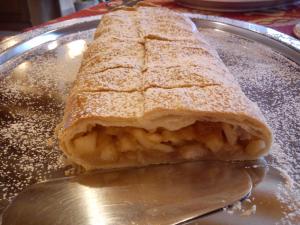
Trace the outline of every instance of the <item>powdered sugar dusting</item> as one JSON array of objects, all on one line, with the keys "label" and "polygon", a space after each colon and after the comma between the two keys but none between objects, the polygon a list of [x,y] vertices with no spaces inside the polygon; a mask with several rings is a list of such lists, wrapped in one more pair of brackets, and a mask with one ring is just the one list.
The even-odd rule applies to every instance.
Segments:
[{"label": "powdered sugar dusting", "polygon": [[300,67],[274,51],[253,42],[242,39],[238,40],[243,47],[243,50],[232,47],[238,43],[236,39],[231,44],[227,42],[225,46],[218,42],[217,37],[213,37],[216,38],[214,44],[223,48],[218,50],[223,60],[230,70],[238,80],[243,90],[248,97],[259,105],[263,113],[273,130],[275,138],[275,145],[271,152],[272,160],[272,165],[279,166],[289,173],[299,185],[300,180],[299,173],[299,168],[296,163],[297,159],[300,160],[300,152],[296,153],[300,146],[300,122],[299,118],[300,114]]},{"label": "powdered sugar dusting", "polygon": [[[300,198],[300,175],[299,171],[300,151],[300,66],[277,53],[273,50],[252,41],[222,32],[217,32],[209,30],[204,30],[204,32],[209,39],[210,43],[216,46],[221,57],[224,62],[239,82],[246,95],[253,101],[257,103],[266,118],[274,133],[274,140],[275,144],[271,150],[271,154],[267,158],[268,162],[274,167],[284,172],[281,175],[286,178],[286,184],[278,186],[277,198],[282,202],[291,207],[279,223],[285,224],[300,218],[299,206]],[[235,46],[243,46],[238,48]]]},{"label": "powdered sugar dusting", "polygon": [[237,213],[241,215],[242,216],[248,216],[252,215],[256,213],[256,208],[258,207],[254,204],[252,204],[252,200],[253,199],[249,198],[244,201],[245,202],[238,201],[231,206],[222,209],[225,211],[225,212],[231,215],[235,213],[235,214]]},{"label": "powdered sugar dusting", "polygon": [[[23,56],[1,66],[0,71],[0,213],[10,199],[29,185],[41,180],[68,175],[76,173],[76,169],[70,166],[66,167],[61,153],[58,149],[54,134],[54,128],[61,119],[64,106],[64,99],[79,66],[80,54],[75,51],[70,51],[70,46],[65,45],[60,47],[63,42],[67,43],[77,39],[87,40],[91,38],[92,32],[82,32],[59,40],[59,43],[45,44],[40,48],[25,54]],[[272,50],[256,43],[222,32],[217,32],[205,29],[204,33],[212,44],[218,48],[218,52],[225,63],[238,80],[247,96],[259,105],[275,134],[275,143],[271,155],[266,159],[276,168],[280,168],[284,177],[289,177],[286,182],[277,186],[276,198],[289,206],[279,224],[291,224],[299,218],[299,208],[300,196],[299,190],[300,176],[298,163],[300,159],[300,70],[299,66]],[[258,213],[261,207],[257,198],[256,206],[250,204],[245,210],[245,215]],[[6,75],[10,75],[2,81],[1,77]]]},{"label": "powdered sugar dusting", "polygon": [[[1,67],[0,76],[0,158],[0,213],[4,206],[18,193],[26,188],[27,186],[46,179],[74,174],[75,169],[72,173],[64,171],[70,171],[70,166],[66,166],[61,152],[58,147],[54,132],[56,126],[60,121],[63,113],[65,96],[66,96],[79,67],[82,52],[85,48],[86,42],[91,36],[91,33],[80,33],[63,38],[57,42],[48,43],[35,50],[27,53],[20,57],[15,59]],[[81,42],[74,41],[73,47],[69,43],[79,38],[83,38]]]}]

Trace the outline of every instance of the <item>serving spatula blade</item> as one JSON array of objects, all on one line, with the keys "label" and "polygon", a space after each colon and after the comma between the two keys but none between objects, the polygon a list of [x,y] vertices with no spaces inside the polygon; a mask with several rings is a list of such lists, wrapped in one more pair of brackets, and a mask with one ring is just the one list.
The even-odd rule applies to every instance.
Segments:
[{"label": "serving spatula blade", "polygon": [[146,168],[139,168],[108,172],[96,172],[80,175],[76,177],[59,179],[33,185],[17,196],[3,214],[3,225],[92,225],[109,224],[113,225],[120,224],[177,224],[195,218],[225,207],[247,196],[251,190],[252,186],[251,178],[245,170],[232,166],[228,163],[214,162],[192,162],[180,164],[155,166]]}]

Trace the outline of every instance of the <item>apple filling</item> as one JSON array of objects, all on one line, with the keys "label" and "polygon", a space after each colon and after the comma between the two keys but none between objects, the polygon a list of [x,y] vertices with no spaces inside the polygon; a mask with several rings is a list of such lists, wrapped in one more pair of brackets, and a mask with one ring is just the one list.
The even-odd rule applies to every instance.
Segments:
[{"label": "apple filling", "polygon": [[218,122],[197,122],[192,125],[186,127],[175,131],[171,131],[161,128],[159,128],[154,131],[148,131],[142,128],[126,127],[105,127],[97,125],[85,133],[73,138],[71,142],[74,149],[73,153],[90,162],[101,163],[110,163],[130,161],[137,162],[144,164],[148,162],[160,162],[187,159],[226,159],[239,158],[244,155],[255,157],[265,149],[266,145],[264,141],[248,132],[239,126]]}]

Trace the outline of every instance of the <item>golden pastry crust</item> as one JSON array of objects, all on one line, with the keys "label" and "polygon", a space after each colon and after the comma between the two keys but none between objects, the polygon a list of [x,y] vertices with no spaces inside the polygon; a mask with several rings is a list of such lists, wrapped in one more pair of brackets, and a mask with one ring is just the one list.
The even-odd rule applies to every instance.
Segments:
[{"label": "golden pastry crust", "polygon": [[199,87],[203,87],[215,85],[233,86],[234,85],[238,86],[237,82],[236,82],[232,76],[227,70],[223,70],[217,67],[215,68],[203,65],[204,66],[181,66],[162,68],[153,67],[149,68],[143,73],[144,81],[144,89],[147,89],[151,87],[170,88],[187,87],[191,87],[195,86]]},{"label": "golden pastry crust", "polygon": [[138,40],[140,39],[138,28],[136,24],[136,14],[137,14],[135,10],[131,11],[124,10],[120,10],[118,11],[112,12],[107,16],[103,16],[98,26],[94,35],[94,39],[96,39],[100,36],[102,37],[113,38],[117,38],[123,40],[125,39]]},{"label": "golden pastry crust", "polygon": [[58,136],[61,148],[70,159],[88,169],[146,165],[197,159],[209,159],[214,158],[227,160],[246,159],[255,159],[268,152],[272,143],[272,135],[257,105],[247,98],[214,49],[210,46],[187,18],[164,8],[139,6],[139,7],[123,9],[104,15],[95,33],[95,39],[84,55],[81,67],[67,102],[63,120],[58,129]]},{"label": "golden pastry crust", "polygon": [[226,67],[222,64],[220,64],[221,60],[219,58],[215,57],[215,53],[211,49],[200,43],[195,39],[192,41],[187,40],[173,41],[168,41],[151,39],[147,39],[145,45],[145,67],[162,67],[185,66],[204,66],[213,69],[217,67],[220,69],[226,70]]},{"label": "golden pastry crust", "polygon": [[84,55],[80,69],[81,72],[86,73],[90,73],[101,72],[107,69],[116,67],[137,68],[142,69],[144,65],[144,48],[143,44],[133,41],[121,41],[117,39],[109,39],[100,37],[94,41],[87,50]]},{"label": "golden pastry crust", "polygon": [[65,111],[64,118],[64,129],[71,127],[77,123],[80,123],[82,119],[87,118],[96,118],[101,121],[102,120],[107,122],[116,120],[117,121],[127,121],[129,122],[135,120],[143,115],[143,96],[141,92],[122,92],[107,91],[103,92],[77,92],[70,96],[69,96]]},{"label": "golden pastry crust", "polygon": [[92,61],[94,64],[98,64],[102,61],[116,61],[120,58],[124,58],[132,62],[133,66],[140,67],[144,64],[143,60],[144,54],[144,47],[142,44],[135,41],[122,41],[118,39],[114,38],[106,38],[100,37],[93,41],[85,53],[82,62],[82,67],[87,67]]},{"label": "golden pastry crust", "polygon": [[73,90],[77,92],[82,92],[87,91],[85,92],[108,91],[122,91],[126,92],[142,90],[143,88],[143,82],[142,77],[143,75],[140,69],[135,68],[131,68],[117,67],[118,68],[107,69],[101,72],[93,72],[89,71],[85,72],[84,70],[77,74],[77,78],[74,84]]}]

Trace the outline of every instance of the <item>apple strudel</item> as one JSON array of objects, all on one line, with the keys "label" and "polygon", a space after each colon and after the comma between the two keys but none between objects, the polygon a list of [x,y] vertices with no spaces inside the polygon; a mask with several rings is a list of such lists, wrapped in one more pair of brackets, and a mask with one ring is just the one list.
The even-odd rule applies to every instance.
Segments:
[{"label": "apple strudel", "polygon": [[87,169],[123,167],[175,162],[187,160],[204,159],[235,160],[248,160],[255,159],[267,153],[272,143],[272,134],[258,106],[246,97],[235,79],[225,66],[213,48],[209,45],[191,22],[183,16],[164,8],[140,6],[132,8],[121,9],[104,15],[96,30],[94,39],[84,55],[81,66],[67,101],[63,120],[58,129],[58,136],[61,148],[71,160]]}]

